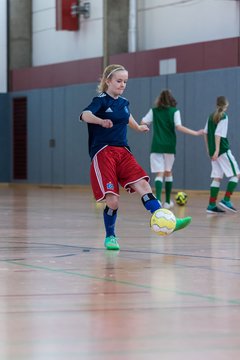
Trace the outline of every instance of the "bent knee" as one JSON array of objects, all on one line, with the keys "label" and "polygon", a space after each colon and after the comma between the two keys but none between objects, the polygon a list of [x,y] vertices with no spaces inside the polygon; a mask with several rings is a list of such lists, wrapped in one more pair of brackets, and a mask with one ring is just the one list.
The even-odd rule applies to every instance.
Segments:
[{"label": "bent knee", "polygon": [[117,196],[113,194],[106,194],[106,203],[108,207],[114,210],[116,210],[118,208],[119,204],[119,200],[118,196]]}]

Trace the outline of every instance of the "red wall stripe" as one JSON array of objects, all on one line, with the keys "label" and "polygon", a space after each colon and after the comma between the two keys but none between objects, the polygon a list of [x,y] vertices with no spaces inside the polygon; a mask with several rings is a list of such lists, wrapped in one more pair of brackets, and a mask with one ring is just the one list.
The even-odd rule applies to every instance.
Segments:
[{"label": "red wall stripe", "polygon": [[[131,53],[118,54],[110,57],[110,63],[116,63],[123,64],[129,71],[130,78],[159,76],[159,61],[170,58],[176,58],[177,62],[177,72],[181,73],[240,66],[239,45],[240,37],[226,39],[192,44],[153,50]],[[102,72],[103,58],[86,59],[57,64],[35,67],[24,69],[18,69],[11,71],[11,80],[10,91],[18,91],[39,88],[43,88],[63,86],[74,84],[97,82]]]},{"label": "red wall stripe", "polygon": [[17,91],[40,88],[46,88],[63,86],[75,84],[96,82],[97,79],[101,76],[102,70],[102,58],[94,58],[92,59],[82,60],[50,65],[28,68],[23,69],[19,69],[11,71],[11,80],[10,91]]}]

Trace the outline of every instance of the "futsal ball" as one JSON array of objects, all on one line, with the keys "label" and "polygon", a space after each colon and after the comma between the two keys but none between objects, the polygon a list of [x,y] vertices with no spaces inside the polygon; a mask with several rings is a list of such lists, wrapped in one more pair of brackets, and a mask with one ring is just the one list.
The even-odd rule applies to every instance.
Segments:
[{"label": "futsal ball", "polygon": [[156,210],[152,215],[150,221],[150,226],[153,231],[158,235],[161,236],[165,236],[171,234],[175,228],[176,224],[176,220],[175,216],[170,210],[163,208]]},{"label": "futsal ball", "polygon": [[178,192],[175,198],[176,202],[178,205],[182,206],[186,205],[186,204],[188,200],[188,195],[184,192]]}]

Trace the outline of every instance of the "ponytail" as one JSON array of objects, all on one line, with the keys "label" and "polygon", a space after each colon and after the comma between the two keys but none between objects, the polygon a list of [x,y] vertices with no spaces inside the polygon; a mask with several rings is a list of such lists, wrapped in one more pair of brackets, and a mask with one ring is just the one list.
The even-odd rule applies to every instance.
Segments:
[{"label": "ponytail", "polygon": [[214,113],[213,114],[213,120],[215,124],[218,124],[219,122],[222,118],[229,104],[228,100],[224,96],[220,96],[217,98],[216,105],[216,109]]}]

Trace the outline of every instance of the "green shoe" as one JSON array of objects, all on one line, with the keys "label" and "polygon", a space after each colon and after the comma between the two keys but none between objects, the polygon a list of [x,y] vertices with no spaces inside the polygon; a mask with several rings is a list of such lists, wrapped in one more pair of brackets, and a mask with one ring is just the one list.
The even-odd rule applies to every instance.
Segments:
[{"label": "green shoe", "polygon": [[107,250],[119,250],[120,248],[120,247],[117,240],[118,240],[118,238],[112,235],[110,236],[105,238],[104,245]]},{"label": "green shoe", "polygon": [[192,217],[188,217],[184,218],[176,218],[176,225],[174,231],[177,231],[182,229],[186,227],[191,223],[192,219]]}]

